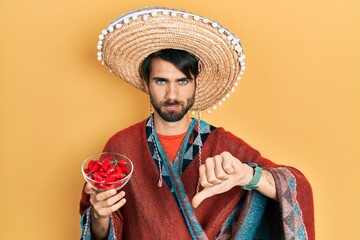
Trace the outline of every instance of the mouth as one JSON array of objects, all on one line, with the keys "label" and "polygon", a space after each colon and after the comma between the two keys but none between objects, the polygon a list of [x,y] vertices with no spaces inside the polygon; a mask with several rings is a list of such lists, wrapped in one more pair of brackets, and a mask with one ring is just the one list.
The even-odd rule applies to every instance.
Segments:
[{"label": "mouth", "polygon": [[179,108],[180,106],[180,104],[173,104],[169,105],[164,105],[164,108],[170,111],[173,111]]}]

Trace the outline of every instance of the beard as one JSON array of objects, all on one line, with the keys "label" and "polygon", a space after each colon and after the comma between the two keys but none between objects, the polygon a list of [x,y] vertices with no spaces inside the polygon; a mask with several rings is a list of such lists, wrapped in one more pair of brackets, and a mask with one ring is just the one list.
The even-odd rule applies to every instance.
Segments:
[{"label": "beard", "polygon": [[[163,102],[156,103],[151,94],[150,95],[150,100],[152,105],[156,111],[164,121],[169,122],[176,122],[181,120],[187,113],[191,108],[193,105],[195,101],[195,94],[184,103],[176,100],[167,100]],[[176,106],[176,105],[180,106],[180,110],[164,110],[164,111],[160,108],[164,107],[171,106]]]}]

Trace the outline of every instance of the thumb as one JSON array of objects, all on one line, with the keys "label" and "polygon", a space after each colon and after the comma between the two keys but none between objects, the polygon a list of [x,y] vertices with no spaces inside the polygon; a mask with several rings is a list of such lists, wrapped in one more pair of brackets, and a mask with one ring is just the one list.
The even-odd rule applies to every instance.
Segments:
[{"label": "thumb", "polygon": [[197,208],[203,200],[204,200],[214,195],[209,190],[209,188],[204,188],[203,190],[195,194],[195,195],[192,200],[192,204],[193,208]]},{"label": "thumb", "polygon": [[84,189],[85,193],[90,194],[88,195],[95,194],[96,193],[93,188],[93,185],[89,183],[86,184]]}]

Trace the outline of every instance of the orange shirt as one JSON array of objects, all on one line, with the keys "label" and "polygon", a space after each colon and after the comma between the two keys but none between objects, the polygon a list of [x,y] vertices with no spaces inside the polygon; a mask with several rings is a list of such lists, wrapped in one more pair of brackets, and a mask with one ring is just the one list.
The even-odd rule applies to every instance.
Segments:
[{"label": "orange shirt", "polygon": [[186,134],[186,132],[178,135],[165,135],[157,134],[160,141],[165,150],[169,157],[172,162],[176,161],[175,160],[176,155],[181,144]]}]

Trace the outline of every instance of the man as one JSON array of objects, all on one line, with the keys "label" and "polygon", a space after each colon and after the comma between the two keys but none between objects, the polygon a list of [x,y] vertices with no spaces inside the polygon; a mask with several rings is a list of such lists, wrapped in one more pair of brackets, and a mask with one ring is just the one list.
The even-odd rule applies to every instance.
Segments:
[{"label": "man", "polygon": [[[82,235],[84,239],[191,239],[314,239],[313,210],[311,187],[302,174],[292,167],[279,166],[266,159],[243,141],[222,128],[216,128],[200,120],[200,111],[212,106],[226,95],[238,73],[244,69],[242,50],[237,47],[238,41],[227,31],[225,39],[218,24],[207,20],[200,21],[199,16],[180,11],[155,8],[142,10],[126,15],[119,19],[100,35],[100,58],[112,71],[131,84],[149,94],[151,104],[155,110],[149,118],[117,133],[109,140],[104,149],[107,152],[117,152],[127,155],[134,163],[134,173],[129,183],[120,191],[110,190],[102,192],[96,192],[89,183],[85,185],[80,206],[83,230]],[[199,50],[205,44],[196,40],[217,40],[213,50],[205,47]],[[191,119],[187,114],[190,109],[198,110],[198,119]],[[219,59],[229,59],[222,65],[230,65],[218,69]],[[151,43],[141,49],[139,44],[144,45],[146,41]],[[230,35],[236,44],[225,42],[231,40]],[[237,58],[241,63],[233,66]],[[218,45],[225,54],[216,49]],[[187,36],[191,36],[190,40],[183,40]],[[133,69],[125,66],[127,62]],[[144,54],[145,49],[151,54]],[[193,30],[200,27],[204,30]],[[212,28],[217,29],[209,34]],[[139,58],[141,52],[144,56]]]}]

